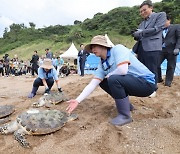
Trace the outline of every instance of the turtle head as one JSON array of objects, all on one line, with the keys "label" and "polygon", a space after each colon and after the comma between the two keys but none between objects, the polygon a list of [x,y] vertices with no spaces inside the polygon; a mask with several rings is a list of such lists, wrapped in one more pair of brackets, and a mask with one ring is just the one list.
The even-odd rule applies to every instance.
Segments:
[{"label": "turtle head", "polygon": [[1,127],[0,128],[0,134],[7,134],[7,131],[6,133],[7,129],[6,125],[5,125]]},{"label": "turtle head", "polygon": [[43,95],[43,97],[39,97],[41,98],[37,101],[39,102],[34,102],[32,105],[32,107],[40,107],[46,104],[46,99]]}]

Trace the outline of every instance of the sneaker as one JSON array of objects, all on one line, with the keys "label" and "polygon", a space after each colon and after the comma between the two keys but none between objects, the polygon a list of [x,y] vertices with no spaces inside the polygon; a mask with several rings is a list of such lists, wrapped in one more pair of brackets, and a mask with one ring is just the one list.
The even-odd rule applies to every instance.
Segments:
[{"label": "sneaker", "polygon": [[147,96],[150,98],[156,97],[156,91],[154,91],[151,95]]}]

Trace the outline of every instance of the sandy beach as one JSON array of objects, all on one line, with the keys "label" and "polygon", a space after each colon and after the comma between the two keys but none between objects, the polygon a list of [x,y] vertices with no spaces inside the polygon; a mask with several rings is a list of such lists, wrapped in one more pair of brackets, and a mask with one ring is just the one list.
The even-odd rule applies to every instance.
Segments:
[{"label": "sandy beach", "polygon": [[[98,87],[87,99],[82,102],[74,112],[79,116],[78,120],[72,121],[66,124],[63,128],[56,132],[47,135],[35,136],[25,136],[32,147],[28,149],[23,148],[14,138],[13,134],[5,135],[0,135],[0,153],[3,154],[60,154],[77,154],[81,153],[92,154],[137,154],[135,153],[144,154],[171,154],[180,153],[180,93],[180,77],[176,76],[172,84],[172,87],[165,87],[162,83],[158,84],[157,96],[153,98],[146,97],[142,98],[130,96],[130,102],[134,105],[136,110],[132,111],[133,122],[121,127],[112,126],[108,121],[117,115],[117,113],[113,99],[100,88]],[[0,99],[1,105],[15,105],[15,112],[9,117],[13,121],[21,112],[31,108],[32,103],[37,101],[44,93],[44,87],[40,87],[36,96],[32,99],[28,99],[27,96],[31,90],[33,82],[35,78],[24,76],[17,76],[13,77],[0,77]],[[71,75],[60,79],[62,88],[69,98],[76,98],[91,79],[93,75],[85,75],[83,78],[78,75]],[[58,109],[64,111],[68,105],[67,101],[50,107],[53,109]],[[53,91],[57,90],[55,84],[52,89]],[[48,108],[42,107],[40,107],[46,109]]]}]

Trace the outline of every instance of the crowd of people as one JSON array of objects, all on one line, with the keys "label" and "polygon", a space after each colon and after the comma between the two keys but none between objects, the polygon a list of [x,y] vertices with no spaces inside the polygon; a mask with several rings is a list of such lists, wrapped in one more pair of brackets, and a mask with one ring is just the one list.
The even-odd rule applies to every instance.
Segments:
[{"label": "crowd of people", "polygon": [[0,60],[0,76],[5,76],[7,77],[11,75],[13,76],[17,76],[25,74],[26,75],[27,73],[31,73],[32,71],[32,66],[30,62],[31,61],[25,61],[21,60],[17,57],[16,56],[13,58],[11,60],[8,54],[4,54],[6,55],[1,59]]},{"label": "crowd of people", "polygon": [[[24,75],[28,74],[34,77],[36,75],[38,75],[38,68],[43,64],[43,60],[48,57],[49,57],[49,54],[45,56],[43,54],[40,58],[37,50],[35,50],[33,56],[32,54],[32,58],[25,61],[19,59],[17,55],[14,56],[14,58],[10,58],[9,55],[10,54],[5,54],[0,60],[0,76],[8,77],[9,76],[15,76]],[[66,74],[67,74],[64,70],[65,67],[66,69],[66,66],[64,66],[64,62],[63,58],[57,57],[55,55],[50,58],[54,67],[57,71],[58,76],[65,73]],[[47,50],[46,48],[45,50]]]}]

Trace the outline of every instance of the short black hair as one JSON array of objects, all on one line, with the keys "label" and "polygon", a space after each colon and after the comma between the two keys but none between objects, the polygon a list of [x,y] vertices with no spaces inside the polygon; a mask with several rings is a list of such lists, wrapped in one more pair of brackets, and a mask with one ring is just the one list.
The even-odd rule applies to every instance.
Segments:
[{"label": "short black hair", "polygon": [[167,20],[171,20],[171,16],[167,14],[166,16]]},{"label": "short black hair", "polygon": [[83,45],[85,45],[81,43],[80,46],[81,47]]},{"label": "short black hair", "polygon": [[147,0],[143,1],[143,2],[140,6],[140,8],[144,6],[144,5],[148,5],[150,7],[154,6],[153,5],[151,0]]}]

